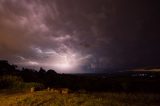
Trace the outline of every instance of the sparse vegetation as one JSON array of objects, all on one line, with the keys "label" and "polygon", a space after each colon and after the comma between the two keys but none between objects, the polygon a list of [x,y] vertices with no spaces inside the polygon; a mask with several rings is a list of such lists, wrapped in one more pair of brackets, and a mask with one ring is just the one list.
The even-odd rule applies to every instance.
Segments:
[{"label": "sparse vegetation", "polygon": [[0,97],[0,106],[159,106],[160,103],[159,98],[160,100],[160,95],[156,94],[148,94],[140,93],[136,94],[130,93],[113,93],[109,92],[97,93],[70,93],[67,95],[65,95],[61,93],[50,92],[46,90],[47,91],[39,91],[32,93],[27,92],[19,93],[5,94],[5,92],[1,92]]}]

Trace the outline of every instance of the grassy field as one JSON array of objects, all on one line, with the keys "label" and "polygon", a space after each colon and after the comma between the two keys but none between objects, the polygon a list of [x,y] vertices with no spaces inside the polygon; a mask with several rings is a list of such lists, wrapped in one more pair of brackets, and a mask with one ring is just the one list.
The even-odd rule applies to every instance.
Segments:
[{"label": "grassy field", "polygon": [[160,106],[160,94],[149,94],[139,93],[135,94],[131,93],[108,93],[110,92],[102,93],[76,93],[64,94],[56,93],[49,91],[38,91],[33,93],[21,92],[14,92],[0,91],[0,106]]}]

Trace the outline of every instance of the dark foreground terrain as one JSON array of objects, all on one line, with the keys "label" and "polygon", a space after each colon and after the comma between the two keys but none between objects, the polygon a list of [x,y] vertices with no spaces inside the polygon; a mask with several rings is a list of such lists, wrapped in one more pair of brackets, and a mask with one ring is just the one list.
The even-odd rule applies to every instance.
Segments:
[{"label": "dark foreground terrain", "polygon": [[135,93],[120,93],[106,92],[96,93],[98,92],[90,93],[73,93],[65,94],[57,93],[50,91],[39,91],[32,93],[28,92],[6,93],[7,92],[0,93],[0,106],[159,106],[160,104],[160,96],[159,94],[155,94]]},{"label": "dark foreground terrain", "polygon": [[159,85],[160,79],[160,72],[140,71],[124,71],[113,73],[86,74],[59,74],[55,72],[57,71],[51,70],[45,70],[42,68],[38,71],[31,69],[22,68],[22,70],[18,69],[16,65],[11,65],[6,61],[0,59],[0,106],[160,106],[160,83]]}]

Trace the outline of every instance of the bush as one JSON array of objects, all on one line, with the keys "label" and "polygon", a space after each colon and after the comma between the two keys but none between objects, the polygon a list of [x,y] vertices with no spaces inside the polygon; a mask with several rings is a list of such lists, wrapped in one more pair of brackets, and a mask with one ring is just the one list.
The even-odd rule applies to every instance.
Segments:
[{"label": "bush", "polygon": [[22,78],[17,76],[7,75],[8,76],[4,76],[0,77],[0,89],[7,89],[22,90],[29,89],[33,87],[36,89],[34,90],[40,90],[44,89],[44,85],[40,83],[33,82],[27,83],[23,82]]},{"label": "bush", "polygon": [[2,76],[0,79],[0,89],[15,89],[19,88],[19,87],[23,82],[22,78],[17,76],[14,76],[8,75],[6,76]]},{"label": "bush", "polygon": [[44,89],[45,87],[43,84],[34,82],[30,82],[32,83],[25,83],[25,84],[24,88],[29,89],[34,88],[34,91],[38,91]]}]

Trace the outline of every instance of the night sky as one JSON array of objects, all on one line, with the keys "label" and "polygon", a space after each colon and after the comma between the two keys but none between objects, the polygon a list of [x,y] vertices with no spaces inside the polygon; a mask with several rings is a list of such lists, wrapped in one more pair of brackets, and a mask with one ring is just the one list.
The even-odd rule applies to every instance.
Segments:
[{"label": "night sky", "polygon": [[0,59],[4,59],[21,67],[26,67],[38,69],[42,67],[46,69],[54,69],[58,72],[63,73],[73,73],[99,72],[103,71],[105,72],[132,68],[151,67],[159,67],[160,65],[160,11],[158,11],[160,6],[157,0],[0,0]]}]

